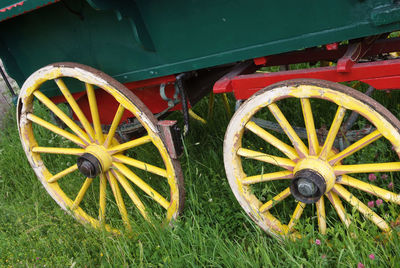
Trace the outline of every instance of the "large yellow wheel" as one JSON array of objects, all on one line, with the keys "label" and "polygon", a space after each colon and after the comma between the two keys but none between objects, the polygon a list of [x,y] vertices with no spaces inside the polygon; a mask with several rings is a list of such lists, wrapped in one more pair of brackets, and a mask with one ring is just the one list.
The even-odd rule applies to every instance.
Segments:
[{"label": "large yellow wheel", "polygon": [[[240,204],[249,216],[263,229],[274,236],[281,237],[298,234],[296,223],[316,218],[321,233],[327,233],[327,224],[334,224],[338,218],[347,226],[363,221],[357,215],[361,215],[384,232],[391,232],[391,224],[395,223],[399,213],[400,197],[396,192],[399,179],[400,164],[398,160],[400,151],[400,123],[392,114],[376,101],[353,89],[340,84],[324,81],[307,79],[287,81],[270,86],[252,96],[237,111],[231,120],[226,133],[224,143],[224,160],[226,172],[232,190]],[[359,139],[340,152],[338,144],[341,139],[346,139],[346,134],[342,133],[343,125],[353,110],[360,115],[353,129],[371,129],[367,135],[360,135]],[[260,126],[260,118],[279,126],[279,131],[268,130]],[[305,127],[305,139],[299,138],[299,127]],[[322,129],[326,129],[326,135],[321,135]]]},{"label": "large yellow wheel", "polygon": [[[157,127],[157,121],[141,101],[121,84],[102,72],[83,65],[72,63],[57,63],[45,67],[32,74],[23,85],[18,102],[18,127],[23,148],[34,171],[49,194],[63,209],[69,212],[80,222],[89,223],[96,228],[103,228],[113,232],[123,229],[132,230],[132,224],[139,225],[140,221],[137,217],[144,219],[152,224],[156,221],[167,222],[176,217],[182,208],[184,195],[182,176],[179,163],[170,157]],[[126,142],[121,142],[117,133],[118,126],[128,113],[131,117],[136,117],[144,129],[144,134]],[[118,105],[113,112],[112,124],[104,129],[98,105],[102,100],[97,97],[99,93],[115,100]],[[85,92],[90,113],[85,115],[71,94],[70,88],[77,89],[80,85]],[[57,88],[67,102],[58,106],[44,94],[46,89]],[[57,127],[51,120],[51,113],[57,116],[66,128]],[[72,120],[66,110],[72,110],[77,120]]]}]

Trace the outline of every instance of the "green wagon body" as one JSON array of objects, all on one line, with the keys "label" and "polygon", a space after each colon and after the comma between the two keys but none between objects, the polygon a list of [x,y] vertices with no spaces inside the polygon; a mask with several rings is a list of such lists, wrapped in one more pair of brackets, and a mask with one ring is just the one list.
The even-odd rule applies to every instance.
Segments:
[{"label": "green wagon body", "polygon": [[195,1],[158,1],[152,0],[120,1],[91,0],[87,2],[81,1],[27,1],[1,1],[0,26],[0,55],[10,75],[15,78],[20,85],[33,72],[43,66],[55,62],[66,61],[77,62],[92,66],[109,74],[121,82],[135,81],[219,65],[257,57],[269,55],[392,31],[400,28],[400,5],[390,0],[383,0],[293,1],[243,1],[239,0]]}]

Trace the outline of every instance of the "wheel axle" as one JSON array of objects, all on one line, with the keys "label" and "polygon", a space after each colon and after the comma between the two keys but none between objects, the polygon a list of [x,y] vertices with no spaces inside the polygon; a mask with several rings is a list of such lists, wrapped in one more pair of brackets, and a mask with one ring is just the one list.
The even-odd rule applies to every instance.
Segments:
[{"label": "wheel axle", "polygon": [[295,199],[299,201],[308,204],[316,203],[325,192],[326,188],[326,183],[323,177],[317,172],[313,170],[309,169],[303,169],[296,172],[296,173],[290,187],[291,192]]},{"label": "wheel axle", "polygon": [[93,178],[100,174],[102,170],[100,161],[94,156],[90,153],[86,153],[84,154],[78,158],[77,163],[78,168],[81,173],[85,176],[91,178]]}]

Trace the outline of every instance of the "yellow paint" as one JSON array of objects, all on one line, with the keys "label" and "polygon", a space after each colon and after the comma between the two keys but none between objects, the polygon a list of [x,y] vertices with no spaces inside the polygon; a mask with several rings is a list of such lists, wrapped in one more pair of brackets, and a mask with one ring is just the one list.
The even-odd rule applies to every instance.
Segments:
[{"label": "yellow paint", "polygon": [[400,153],[400,139],[394,139],[394,135],[398,137],[399,135],[397,131],[393,125],[389,124],[384,117],[357,99],[351,98],[344,93],[329,89],[323,88],[316,86],[307,85],[303,85],[300,87],[292,88],[289,95],[295,97],[300,98],[306,96],[310,98],[320,98],[330,100],[336,103],[337,105],[345,107],[348,110],[355,110],[364,117],[369,119],[381,133],[385,137],[390,139],[395,148],[396,152]]},{"label": "yellow paint", "polygon": [[319,151],[319,144],[316,132],[311,106],[309,99],[305,98],[301,98],[301,104],[303,115],[309,143],[309,153],[312,157],[313,156],[317,155]]},{"label": "yellow paint", "polygon": [[[81,139],[75,135],[72,134],[48,122],[38,117],[31,113],[27,114],[27,119],[59,135],[64,137],[78,145],[82,147],[86,146],[87,144]],[[33,135],[29,129],[29,134],[27,135]]]},{"label": "yellow paint", "polygon": [[[122,152],[136,146],[151,142],[159,152],[164,162],[165,168],[164,172],[159,172],[166,176],[170,189],[170,201],[164,200],[160,201],[167,210],[165,214],[165,223],[177,216],[180,202],[180,197],[174,165],[162,141],[159,136],[157,127],[124,95],[96,74],[79,68],[47,66],[31,75],[22,87],[19,99],[21,113],[18,119],[20,138],[29,161],[36,174],[52,198],[64,209],[74,216],[79,222],[91,224],[94,228],[103,228],[118,235],[119,231],[106,224],[106,200],[107,184],[105,174],[100,173],[99,200],[99,215],[90,215],[78,205],[84,198],[84,194],[90,182],[85,183],[78,194],[74,199],[67,195],[57,181],[77,169],[76,165],[54,175],[47,170],[46,164],[41,157],[41,153],[70,154],[79,155],[83,152],[89,152],[95,155],[100,161],[105,170],[109,169],[113,160],[110,155]],[[126,109],[136,116],[148,134],[142,138],[123,144],[119,145],[111,135],[109,142],[112,150],[106,149],[102,146],[104,140],[94,92],[94,87],[105,91]],[[87,124],[82,122],[84,130],[79,127],[39,90],[41,84],[47,81],[57,79],[63,77],[72,77],[83,82],[86,86],[93,123],[94,131],[90,130]],[[32,129],[32,124],[36,124],[46,128],[55,134],[65,137],[84,149],[68,148],[46,148],[38,145]],[[68,132],[34,115],[33,106],[34,95],[73,130],[74,134]],[[128,215],[124,211],[124,205],[118,185],[118,181],[110,176],[111,186],[119,209],[125,223],[129,222]],[[63,89],[70,105],[76,107],[67,91]],[[133,194],[128,188],[127,192],[133,202]],[[76,114],[80,114],[79,109],[73,109]],[[81,121],[85,121],[81,113]],[[134,205],[139,206],[137,201]],[[63,187],[67,184],[62,183]]]},{"label": "yellow paint", "polygon": [[106,174],[115,199],[122,219],[127,230],[127,231],[131,231],[131,227],[128,215],[125,204],[124,202],[116,179],[112,172],[107,172]]},{"label": "yellow paint", "polygon": [[[298,205],[294,211],[288,226],[284,225],[271,214],[268,210],[264,213],[259,209],[268,207],[270,202],[265,206],[254,193],[252,189],[252,183],[265,183],[265,187],[270,187],[275,179],[282,178],[272,173],[252,176],[244,173],[242,165],[243,157],[259,160],[274,165],[280,166],[290,170],[293,163],[293,173],[304,168],[309,168],[318,172],[324,177],[328,185],[326,195],[333,205],[339,217],[347,227],[351,224],[338,194],[384,231],[390,231],[390,227],[375,213],[362,203],[336,182],[335,174],[352,173],[359,173],[400,171],[400,166],[399,162],[350,165],[341,165],[341,160],[350,155],[381,137],[387,139],[393,146],[395,151],[400,155],[400,135],[396,128],[383,116],[372,107],[353,97],[339,91],[312,85],[299,85],[293,86],[282,86],[267,90],[252,97],[236,111],[228,127],[224,142],[224,152],[225,168],[230,185],[236,197],[243,208],[259,226],[274,236],[281,237],[285,230],[292,231],[295,220],[301,216],[302,207]],[[300,160],[289,162],[278,157],[242,148],[243,133],[247,129],[259,136],[263,135],[251,121],[252,117],[263,108],[268,108],[272,113],[287,135],[295,148]],[[372,123],[377,130],[339,153],[331,146],[339,130],[346,110],[355,111]],[[339,106],[331,127],[329,136],[322,153],[318,152],[320,149],[313,125],[312,111],[309,100],[313,98],[324,99],[334,103]],[[310,148],[305,148],[299,140],[297,135],[276,104],[281,98],[293,97],[300,99]],[[361,183],[342,179],[339,183],[365,191],[376,190],[374,194],[383,199],[397,203],[399,197],[385,190],[367,187],[365,182]],[[321,232],[326,232],[325,207],[324,200],[317,203],[319,224]],[[281,146],[269,136],[263,139],[285,153]],[[321,159],[317,159],[320,153]]]},{"label": "yellow paint", "polygon": [[113,159],[117,162],[119,162],[130,165],[131,166],[153,173],[163,177],[167,177],[168,175],[166,170],[144,162],[131,158],[121,154],[117,154],[119,155],[113,155]]},{"label": "yellow paint", "polygon": [[138,209],[141,214],[146,220],[150,220],[147,214],[146,209],[144,205],[133,189],[123,175],[117,171],[115,171],[115,176],[124,189],[127,193],[129,197],[130,197],[132,201]]},{"label": "yellow paint", "polygon": [[279,108],[276,103],[271,103],[268,107],[278,123],[282,128],[288,137],[291,141],[297,152],[300,157],[306,157],[308,154],[308,150],[301,139],[298,136]]},{"label": "yellow paint", "polygon": [[101,126],[98,109],[97,102],[93,86],[91,84],[85,83],[86,90],[92,119],[94,127],[95,135],[96,140],[97,144],[103,144],[104,140],[104,138]]},{"label": "yellow paint", "polygon": [[324,196],[320,196],[322,197],[316,202],[317,214],[318,224],[320,233],[322,234],[326,234],[326,217],[324,200]]},{"label": "yellow paint", "polygon": [[74,164],[74,165],[60,172],[48,179],[49,184],[50,183],[53,183],[64,177],[69,174],[77,170],[78,170],[78,168],[77,164]]},{"label": "yellow paint", "polygon": [[338,132],[344,117],[346,110],[344,107],[340,106],[339,107],[332,122],[332,124],[327,136],[324,144],[319,155],[319,158],[324,161],[327,159],[329,153],[331,152],[333,144]]},{"label": "yellow paint", "polygon": [[94,144],[89,146],[86,149],[86,153],[89,153],[96,157],[97,161],[98,159],[100,163],[102,168],[102,172],[105,172],[111,167],[112,163],[112,158],[111,156],[103,146]]},{"label": "yellow paint", "polygon": [[74,201],[72,205],[71,210],[75,210],[80,204],[83,199],[83,198],[87,191],[93,180],[93,178],[86,178],[86,179],[77,196]]},{"label": "yellow paint", "polygon": [[263,213],[270,209],[278,203],[280,202],[290,195],[290,189],[288,186],[287,188],[277,195],[263,205],[259,208],[260,212]]},{"label": "yellow paint", "polygon": [[140,178],[128,168],[124,165],[120,163],[114,162],[113,167],[117,170],[136,185],[145,192],[153,199],[166,209],[170,206],[169,202],[156,191]]},{"label": "yellow paint", "polygon": [[299,171],[305,169],[309,169],[314,171],[321,175],[324,179],[326,184],[326,192],[330,191],[335,183],[336,179],[333,168],[325,161],[323,161],[315,156],[313,157],[309,156],[311,157],[300,160],[294,168],[293,173],[295,174]]},{"label": "yellow paint", "polygon": [[295,165],[295,164],[292,160],[280,157],[270,155],[255,151],[243,148],[241,148],[237,151],[237,155],[243,156],[244,157],[261,161],[278,166],[282,167],[289,170],[292,170]]},{"label": "yellow paint", "polygon": [[117,110],[111,125],[105,141],[104,143],[104,147],[107,148],[108,148],[111,143],[112,140],[115,135],[116,130],[118,126],[119,125],[125,110],[124,106],[121,104],[120,104]]},{"label": "yellow paint", "polygon": [[106,193],[107,181],[106,177],[104,173],[101,173],[99,177],[100,177],[99,196],[99,220],[101,224],[103,224],[105,223],[106,205]]},{"label": "yellow paint", "polygon": [[61,78],[56,78],[55,81],[59,88],[62,93],[69,104],[73,111],[80,121],[89,137],[91,142],[93,142],[95,136],[94,131],[92,127],[80,108],[78,104],[76,102],[74,98],[65,84]]},{"label": "yellow paint", "polygon": [[207,124],[207,121],[198,115],[191,109],[189,109],[189,116],[195,120],[203,124]]},{"label": "yellow paint", "polygon": [[342,185],[336,184],[333,189],[335,190],[335,192],[348,202],[350,204],[358,210],[367,218],[376,224],[382,231],[386,232],[390,232],[391,230],[389,226],[385,221],[384,219],[383,219],[369,208],[352,194],[346,190]]},{"label": "yellow paint", "polygon": [[354,188],[358,189],[376,196],[383,199],[383,200],[392,202],[397,204],[400,205],[400,195],[397,194],[382,188],[376,186],[366,182],[364,182],[347,175],[343,175],[339,181],[337,182],[340,184],[350,186]]},{"label": "yellow paint", "polygon": [[70,148],[52,147],[44,147],[36,146],[32,148],[32,152],[39,153],[57,154],[74,155],[78,155],[76,156],[82,155],[85,151],[84,149],[76,148]]},{"label": "yellow paint", "polygon": [[371,133],[354,143],[349,146],[339,153],[336,154],[328,159],[328,161],[331,165],[335,165],[336,163],[360,150],[364,148],[381,137],[382,137],[382,134],[377,130],[376,130]]},{"label": "yellow paint", "polygon": [[298,203],[289,222],[288,227],[288,231],[289,233],[292,232],[295,225],[300,218],[303,212],[305,207],[306,207],[306,204],[301,202],[298,202]]},{"label": "yellow paint", "polygon": [[87,143],[90,143],[90,139],[86,133],[69,117],[48,98],[41,92],[37,90],[38,91],[34,91],[34,96],[38,99],[48,108],[59,118],[78,136],[84,141]]},{"label": "yellow paint", "polygon": [[268,173],[265,174],[257,175],[243,178],[241,182],[242,184],[247,185],[264,182],[282,179],[289,179],[293,178],[293,172],[291,171],[282,171],[278,172]]},{"label": "yellow paint", "polygon": [[339,217],[344,224],[348,227],[350,226],[351,222],[346,212],[340,199],[336,193],[332,191],[331,191],[327,193],[326,194],[326,195],[335,209]]},{"label": "yellow paint", "polygon": [[400,162],[388,162],[386,163],[374,163],[366,164],[344,165],[337,165],[333,167],[335,174],[339,175],[344,174],[359,173],[363,173],[384,172],[389,172],[400,171]]},{"label": "yellow paint", "polygon": [[226,93],[223,93],[222,96],[222,98],[225,110],[228,116],[231,117],[232,115],[232,114],[229,103],[228,98]]},{"label": "yellow paint", "polygon": [[114,154],[125,151],[132,148],[148,143],[152,141],[151,137],[147,135],[140,138],[118,145],[112,147],[107,149],[108,153],[110,154]]},{"label": "yellow paint", "polygon": [[255,123],[251,121],[247,123],[245,127],[252,132],[270,144],[274,146],[284,153],[284,154],[292,160],[298,159],[299,157],[295,149],[292,147],[283,142],[259,126]]}]

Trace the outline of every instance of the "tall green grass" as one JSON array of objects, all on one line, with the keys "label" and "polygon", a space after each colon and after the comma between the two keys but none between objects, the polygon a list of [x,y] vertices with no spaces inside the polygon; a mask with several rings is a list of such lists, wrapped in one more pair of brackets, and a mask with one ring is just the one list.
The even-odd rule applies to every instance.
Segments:
[{"label": "tall green grass", "polygon": [[[185,179],[186,199],[185,208],[181,217],[175,222],[174,227],[156,228],[134,226],[137,236],[122,235],[116,236],[96,230],[78,223],[58,207],[42,187],[28,163],[21,147],[15,120],[15,114],[11,114],[7,117],[5,129],[0,131],[0,266],[9,267],[91,267],[95,266],[136,267],[294,267],[356,267],[361,262],[367,267],[399,267],[400,259],[400,242],[396,230],[390,239],[381,236],[379,231],[368,221],[354,211],[352,217],[360,223],[347,229],[341,225],[339,218],[334,222],[328,222],[328,234],[322,237],[317,231],[317,222],[315,217],[310,217],[299,227],[304,236],[296,241],[287,241],[279,242],[262,231],[245,214],[234,197],[226,180],[222,156],[222,147],[225,129],[229,121],[217,97],[216,110],[212,119],[206,126],[192,120],[191,130],[185,140],[185,153],[181,159]],[[390,97],[383,95],[382,100],[399,117],[397,100],[399,96],[394,92]],[[194,109],[200,114],[204,115],[208,104],[204,100]],[[178,113],[171,116],[180,118]]]}]

